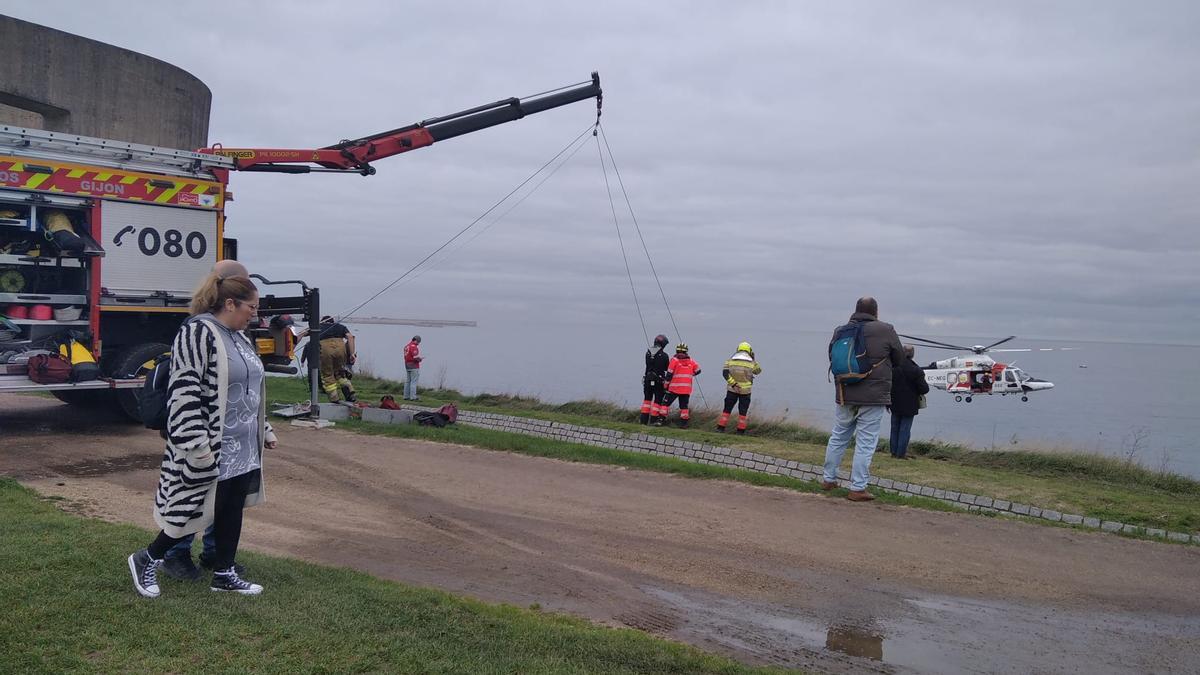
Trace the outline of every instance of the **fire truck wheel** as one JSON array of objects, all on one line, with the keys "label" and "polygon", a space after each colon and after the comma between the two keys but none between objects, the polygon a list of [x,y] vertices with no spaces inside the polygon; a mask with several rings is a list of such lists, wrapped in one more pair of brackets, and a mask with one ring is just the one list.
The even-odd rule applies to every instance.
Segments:
[{"label": "fire truck wheel", "polygon": [[[169,345],[161,343],[146,343],[130,347],[124,350],[115,358],[112,376],[119,379],[133,377],[141,377],[148,373],[153,366],[154,359],[158,356],[169,351]],[[116,398],[122,412],[130,419],[137,422],[141,422],[139,403],[141,395],[141,388],[116,389]]]}]

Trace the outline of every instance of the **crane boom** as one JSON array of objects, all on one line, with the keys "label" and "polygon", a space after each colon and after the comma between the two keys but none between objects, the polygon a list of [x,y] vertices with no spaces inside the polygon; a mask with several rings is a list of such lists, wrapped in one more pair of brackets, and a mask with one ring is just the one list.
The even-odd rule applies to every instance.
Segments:
[{"label": "crane boom", "polygon": [[591,98],[596,98],[598,116],[603,102],[598,72],[593,72],[589,81],[525,98],[510,98],[443,116],[432,118],[403,127],[315,149],[224,148],[218,144],[197,152],[224,156],[235,160],[234,170],[292,173],[327,172],[346,172],[372,176],[376,171],[370,162],[428,146],[434,143],[520,119],[529,115]]}]

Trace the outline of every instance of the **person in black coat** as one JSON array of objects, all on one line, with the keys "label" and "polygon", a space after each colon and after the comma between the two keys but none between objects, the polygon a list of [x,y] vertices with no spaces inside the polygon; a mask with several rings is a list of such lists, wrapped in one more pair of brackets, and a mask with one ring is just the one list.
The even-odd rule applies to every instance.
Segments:
[{"label": "person in black coat", "polygon": [[655,423],[659,416],[666,417],[668,411],[663,404],[665,392],[666,371],[669,365],[669,358],[664,350],[670,340],[665,336],[660,334],[655,338],[652,349],[647,350],[645,356],[645,369],[642,381],[643,385],[644,395],[640,416],[640,423],[646,425]]},{"label": "person in black coat", "polygon": [[905,360],[894,370],[891,386],[891,433],[889,446],[892,456],[901,459],[908,459],[907,452],[913,421],[919,410],[919,397],[928,393],[929,389],[923,370],[913,360],[915,352],[914,347],[906,344],[904,346]]}]

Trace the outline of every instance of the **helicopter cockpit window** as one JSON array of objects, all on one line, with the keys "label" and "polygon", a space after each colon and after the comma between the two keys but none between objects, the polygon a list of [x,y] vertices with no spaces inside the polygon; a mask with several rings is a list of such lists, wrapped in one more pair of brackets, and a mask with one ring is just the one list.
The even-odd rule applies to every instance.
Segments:
[{"label": "helicopter cockpit window", "polygon": [[1013,370],[1005,370],[1005,377],[1007,382],[1016,382],[1017,380]]}]

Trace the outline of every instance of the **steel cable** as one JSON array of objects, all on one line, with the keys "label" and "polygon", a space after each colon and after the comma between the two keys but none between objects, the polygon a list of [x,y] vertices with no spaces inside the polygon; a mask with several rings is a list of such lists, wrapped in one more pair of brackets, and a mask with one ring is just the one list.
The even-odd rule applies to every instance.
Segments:
[{"label": "steel cable", "polygon": [[623,240],[612,194],[603,152],[598,135],[596,135],[596,144],[611,210],[621,252],[634,300],[646,343],[650,344],[650,340],[637,294]]},{"label": "steel cable", "polygon": [[589,125],[586,129],[574,138],[548,161],[531,174],[502,198],[495,203],[470,223],[383,288],[349,311],[340,313],[337,317],[338,321],[347,316],[351,316],[372,301],[395,286],[418,268],[452,243],[472,228],[511,197],[543,171],[575,144],[578,140],[594,129],[594,125]]}]

